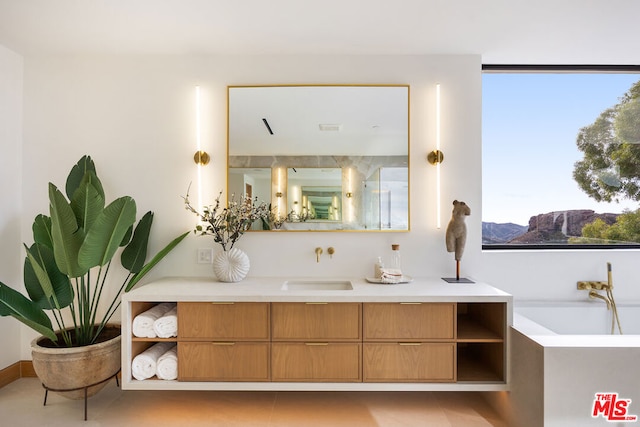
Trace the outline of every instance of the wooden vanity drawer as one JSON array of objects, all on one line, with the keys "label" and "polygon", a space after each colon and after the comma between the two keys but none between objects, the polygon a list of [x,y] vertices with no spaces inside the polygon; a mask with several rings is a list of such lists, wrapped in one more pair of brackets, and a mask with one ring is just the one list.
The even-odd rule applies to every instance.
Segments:
[{"label": "wooden vanity drawer", "polygon": [[179,342],[178,347],[178,380],[183,381],[269,381],[269,343],[233,342]]},{"label": "wooden vanity drawer", "polygon": [[231,341],[244,340],[258,341],[263,340],[269,340],[269,313],[270,307],[269,303],[257,302],[179,302],[178,307],[178,338],[187,339],[227,340]]},{"label": "wooden vanity drawer", "polygon": [[455,343],[364,343],[363,348],[363,382],[455,382]]},{"label": "wooden vanity drawer", "polygon": [[399,341],[448,340],[453,340],[455,329],[455,304],[451,303],[364,303],[363,308],[364,341]]},{"label": "wooden vanity drawer", "polygon": [[298,381],[331,382],[335,381],[344,382],[361,382],[361,355],[362,343],[328,343],[310,342],[308,343],[272,343],[272,381]]},{"label": "wooden vanity drawer", "polygon": [[322,341],[352,341],[361,340],[361,303],[272,303],[272,340],[293,341],[317,340]]}]

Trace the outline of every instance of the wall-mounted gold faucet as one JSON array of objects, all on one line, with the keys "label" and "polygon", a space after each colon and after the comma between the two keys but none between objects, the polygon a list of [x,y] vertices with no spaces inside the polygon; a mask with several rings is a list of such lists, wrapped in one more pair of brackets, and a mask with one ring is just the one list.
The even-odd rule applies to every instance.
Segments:
[{"label": "wall-mounted gold faucet", "polygon": [[[620,335],[622,332],[615,301],[613,295],[612,266],[608,261],[607,266],[607,281],[577,281],[577,290],[588,290],[589,292],[588,296],[592,299],[600,299],[605,301],[608,310],[612,310],[613,313],[611,327],[611,334],[614,334],[616,322]],[[597,291],[604,291],[606,295],[602,295]]]},{"label": "wall-mounted gold faucet", "polygon": [[606,297],[600,294],[595,290],[590,290],[589,294],[589,298],[593,299],[597,298],[602,300],[606,302],[607,310],[611,309],[611,301]]},{"label": "wall-mounted gold faucet", "polygon": [[319,264],[320,256],[323,252],[322,248],[320,247],[316,247],[315,250],[317,261]]}]

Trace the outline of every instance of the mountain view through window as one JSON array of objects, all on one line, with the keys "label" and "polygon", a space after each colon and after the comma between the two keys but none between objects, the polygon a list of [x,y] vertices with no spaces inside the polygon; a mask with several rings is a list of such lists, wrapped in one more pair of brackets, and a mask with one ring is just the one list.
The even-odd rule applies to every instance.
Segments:
[{"label": "mountain view through window", "polygon": [[482,159],[483,177],[482,248],[545,248],[640,247],[640,74],[631,72],[582,72],[553,70],[548,72],[509,72],[484,71],[482,80],[483,104]]}]

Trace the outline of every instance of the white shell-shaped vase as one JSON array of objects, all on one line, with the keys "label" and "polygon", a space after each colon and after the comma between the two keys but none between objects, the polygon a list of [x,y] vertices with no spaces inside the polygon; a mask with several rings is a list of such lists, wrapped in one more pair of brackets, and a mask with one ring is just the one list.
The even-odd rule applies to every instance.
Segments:
[{"label": "white shell-shaped vase", "polygon": [[216,276],[221,282],[238,282],[244,279],[248,274],[250,267],[250,263],[249,258],[245,252],[237,248],[233,248],[228,251],[220,251],[214,256],[213,263],[213,269]]}]

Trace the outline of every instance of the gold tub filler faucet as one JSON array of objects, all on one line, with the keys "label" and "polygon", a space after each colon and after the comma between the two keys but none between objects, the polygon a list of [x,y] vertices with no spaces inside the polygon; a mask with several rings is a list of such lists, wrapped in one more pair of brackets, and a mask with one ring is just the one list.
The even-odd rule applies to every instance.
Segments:
[{"label": "gold tub filler faucet", "polygon": [[[577,290],[589,290],[589,298],[594,299],[600,299],[605,301],[608,310],[611,309],[612,313],[611,334],[613,335],[615,331],[616,323],[620,334],[622,335],[622,331],[615,301],[613,296],[612,267],[610,262],[607,262],[607,281],[577,281]],[[602,294],[598,291],[604,291],[605,295]]]}]

